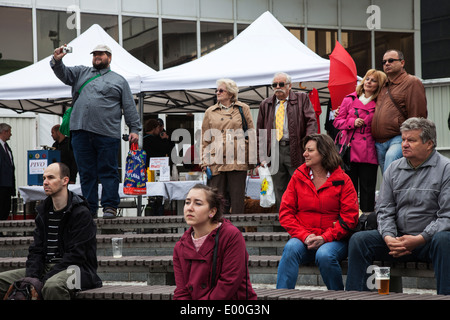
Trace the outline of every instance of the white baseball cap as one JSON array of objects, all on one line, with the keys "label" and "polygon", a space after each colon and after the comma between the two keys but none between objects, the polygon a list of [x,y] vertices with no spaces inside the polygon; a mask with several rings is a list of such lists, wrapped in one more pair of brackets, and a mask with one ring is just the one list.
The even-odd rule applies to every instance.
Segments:
[{"label": "white baseball cap", "polygon": [[95,52],[110,52],[108,53],[112,54],[112,52],[110,48],[106,45],[104,44],[100,44],[95,47],[91,53],[91,54]]}]

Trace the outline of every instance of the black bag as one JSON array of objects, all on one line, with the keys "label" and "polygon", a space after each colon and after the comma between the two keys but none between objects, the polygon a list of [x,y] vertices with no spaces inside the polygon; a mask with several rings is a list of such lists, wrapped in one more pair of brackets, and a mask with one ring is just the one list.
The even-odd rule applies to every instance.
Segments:
[{"label": "black bag", "polygon": [[[350,163],[351,142],[355,133],[357,129],[358,128],[355,128],[349,140],[342,143],[339,143],[342,141],[342,137],[343,131],[341,130],[338,134],[335,139],[335,145],[338,152],[343,162],[343,167],[344,171],[350,171],[351,168]],[[358,112],[358,111],[355,107],[355,113],[357,117],[359,117]]]},{"label": "black bag", "polygon": [[351,147],[350,143],[356,130],[355,128],[351,137],[347,143],[347,141],[343,143],[339,143],[340,139],[342,136],[342,131],[340,131],[336,138],[335,144],[337,152],[338,152],[343,162],[343,167],[344,171],[350,171],[350,157]]},{"label": "black bag", "polygon": [[355,228],[352,229],[348,227],[348,226],[339,215],[339,222],[342,227],[346,230],[352,233],[359,232],[357,231],[376,230],[377,228],[377,213],[375,212],[362,212],[359,216],[358,222]]},{"label": "black bag", "polygon": [[42,298],[41,292],[43,284],[39,279],[28,277],[26,277],[21,279],[14,282],[9,288],[7,292],[4,297],[4,300],[41,300]]}]

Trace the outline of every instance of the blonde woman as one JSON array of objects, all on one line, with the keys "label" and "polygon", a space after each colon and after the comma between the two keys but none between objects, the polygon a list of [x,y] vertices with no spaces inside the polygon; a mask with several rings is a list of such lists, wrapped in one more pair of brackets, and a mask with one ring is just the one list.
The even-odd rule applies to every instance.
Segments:
[{"label": "blonde woman", "polygon": [[249,140],[254,139],[246,137],[255,133],[249,106],[239,101],[238,100],[238,87],[234,81],[230,79],[219,79],[217,82],[217,87],[216,91],[217,103],[210,107],[206,110],[202,126],[202,170],[211,170],[211,176],[208,180],[208,185],[217,188],[222,195],[230,200],[231,211],[236,214],[244,213],[244,201],[247,171],[254,166],[250,164],[249,157]]},{"label": "blonde woman", "polygon": [[370,212],[374,211],[376,181],[377,176],[378,164],[375,142],[371,132],[371,125],[375,110],[377,97],[387,78],[384,72],[373,69],[369,69],[357,88],[355,92],[344,98],[339,109],[339,114],[334,121],[334,126],[338,129],[343,131],[340,143],[346,142],[351,139],[350,164],[350,170],[345,172],[350,176],[357,192],[359,188],[360,200],[360,209],[364,212]]}]

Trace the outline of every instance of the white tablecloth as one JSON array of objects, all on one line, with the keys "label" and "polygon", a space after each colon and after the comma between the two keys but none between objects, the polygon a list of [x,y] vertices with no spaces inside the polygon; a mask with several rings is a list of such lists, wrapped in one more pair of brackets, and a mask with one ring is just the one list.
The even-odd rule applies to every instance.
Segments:
[{"label": "white tablecloth", "polygon": [[[142,197],[155,196],[162,196],[165,200],[184,200],[189,190],[198,183],[205,184],[205,181],[201,180],[189,180],[185,181],[178,181],[156,182],[147,182],[146,187],[146,194]],[[22,186],[18,188],[21,196],[25,203],[32,201],[44,200],[46,197],[43,186]],[[253,199],[260,200],[260,179],[247,177],[246,188],[246,195]],[[69,190],[70,190],[77,194],[82,195],[80,184],[69,184]],[[123,184],[119,184],[119,194],[121,198],[136,197],[131,195],[127,195],[123,193]],[[99,198],[101,198],[102,187],[100,184],[98,190],[99,194]]]},{"label": "white tablecloth", "polygon": [[[146,194],[141,196],[147,197],[150,196],[162,196],[165,202],[167,200],[184,200],[189,190],[197,183],[205,183],[202,181],[197,181],[194,180],[190,181],[178,181],[156,182],[146,182]],[[46,197],[43,186],[22,186],[18,188],[21,196],[25,203],[32,201],[44,200]],[[70,190],[77,194],[82,195],[80,184],[69,184],[69,190]],[[123,184],[119,184],[119,196],[122,198],[136,197],[137,196],[129,195],[123,193]],[[102,187],[100,184],[98,190],[100,199],[101,196]]]}]

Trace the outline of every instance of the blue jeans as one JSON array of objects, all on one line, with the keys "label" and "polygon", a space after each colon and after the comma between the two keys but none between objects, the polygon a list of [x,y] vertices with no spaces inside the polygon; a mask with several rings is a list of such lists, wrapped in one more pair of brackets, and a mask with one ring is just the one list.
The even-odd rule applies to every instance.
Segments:
[{"label": "blue jeans", "polygon": [[380,143],[376,142],[375,145],[377,153],[378,162],[383,174],[392,162],[402,157],[402,149],[401,142],[402,144],[402,139],[401,135],[392,138],[384,143]]},{"label": "blue jeans", "polygon": [[72,141],[72,145],[76,162],[78,167],[80,178],[82,194],[87,200],[89,204],[91,213],[96,217],[98,206],[98,181],[102,184],[101,204],[103,208],[110,207],[117,208],[120,201],[120,197],[118,192],[119,184],[118,161],[118,155],[120,143],[120,139],[103,136],[91,132],[80,130],[75,131],[71,131]]},{"label": "blue jeans", "polygon": [[294,289],[296,284],[300,265],[310,263],[314,261],[319,268],[323,281],[329,290],[343,290],[344,288],[342,277],[342,272],[340,262],[347,257],[347,253],[348,245],[346,241],[335,241],[325,243],[316,250],[308,250],[306,245],[297,238],[291,238],[287,243],[284,248],[280,263],[279,263],[277,279],[277,289],[281,289],[285,288],[290,289]]},{"label": "blue jeans", "polygon": [[437,294],[450,294],[450,275],[449,271],[450,267],[450,231],[437,232],[432,239],[425,244],[414,249],[410,255],[404,256],[399,258],[395,258],[388,254],[389,250],[383,239],[377,230],[371,230],[369,231],[364,231],[353,234],[349,242],[348,271],[346,283],[346,290],[351,291],[368,291],[367,280],[370,275],[366,272],[368,267],[375,261],[397,261],[401,262],[418,261],[431,262],[433,266],[437,283]]}]

